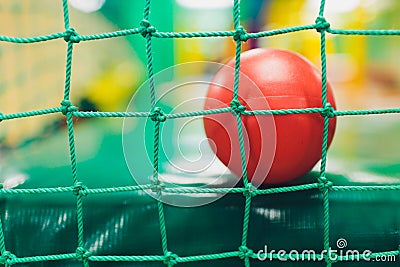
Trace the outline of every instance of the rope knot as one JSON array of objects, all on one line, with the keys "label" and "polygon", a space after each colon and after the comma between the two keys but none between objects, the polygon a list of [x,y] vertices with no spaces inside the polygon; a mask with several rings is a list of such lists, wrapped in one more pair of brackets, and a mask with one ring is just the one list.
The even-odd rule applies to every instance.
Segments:
[{"label": "rope knot", "polygon": [[319,177],[318,180],[319,185],[318,186],[321,191],[327,188],[330,189],[328,188],[332,187],[333,183],[330,181],[325,177]]},{"label": "rope knot", "polygon": [[73,112],[78,110],[78,108],[72,105],[72,103],[68,100],[62,100],[61,103],[61,111],[63,115],[67,115],[69,112]]},{"label": "rope knot", "polygon": [[79,38],[79,34],[76,32],[74,28],[69,28],[65,31],[64,36],[64,40],[67,42],[78,43],[80,42]]},{"label": "rope knot", "polygon": [[251,196],[255,196],[255,191],[256,193],[257,188],[250,183],[248,183],[245,187],[243,193],[243,195],[247,197],[248,196],[253,197]]},{"label": "rope knot", "polygon": [[241,104],[238,100],[232,100],[232,103],[231,101],[230,106],[234,115],[241,115],[246,109],[246,107]]},{"label": "rope knot", "polygon": [[175,265],[177,262],[178,255],[175,254],[169,251],[165,254],[164,258],[164,262],[163,260],[164,264],[165,264],[169,266]]},{"label": "rope knot", "polygon": [[240,246],[239,249],[239,257],[242,259],[251,257],[253,255],[253,251],[245,246]]},{"label": "rope knot", "polygon": [[325,31],[329,30],[330,26],[330,23],[326,21],[326,19],[324,17],[320,16],[318,16],[315,22],[315,29],[319,32]]},{"label": "rope knot", "polygon": [[150,188],[152,192],[159,194],[160,193],[165,189],[165,184],[161,183],[159,180],[155,179],[151,179],[151,188]]},{"label": "rope knot", "polygon": [[329,103],[328,102],[322,111],[321,114],[324,117],[332,118],[335,117],[335,111],[331,104]]},{"label": "rope knot", "polygon": [[152,121],[157,122],[162,122],[166,121],[167,118],[165,114],[160,107],[155,107],[152,111],[149,116],[150,117]]},{"label": "rope knot", "polygon": [[0,122],[4,121],[3,120],[3,113],[0,112]]},{"label": "rope knot", "polygon": [[152,36],[153,33],[156,32],[156,28],[150,24],[150,22],[146,20],[142,20],[140,24],[140,30],[143,37],[147,37],[148,35]]},{"label": "rope knot", "polygon": [[8,251],[5,251],[1,254],[0,259],[0,264],[3,264],[8,266],[11,265],[12,265],[16,262],[14,262],[17,257],[15,255]]},{"label": "rope knot", "polygon": [[87,259],[91,256],[91,252],[90,252],[84,248],[82,247],[78,247],[76,250],[76,256],[77,260],[82,261],[86,260]]},{"label": "rope knot", "polygon": [[248,39],[246,30],[241,26],[239,26],[237,30],[235,32],[233,36],[233,38],[235,41],[239,41],[246,42]]},{"label": "rope knot", "polygon": [[79,195],[82,196],[87,196],[88,194],[87,189],[88,189],[82,182],[78,182],[74,185],[73,190],[74,195],[79,196]]}]

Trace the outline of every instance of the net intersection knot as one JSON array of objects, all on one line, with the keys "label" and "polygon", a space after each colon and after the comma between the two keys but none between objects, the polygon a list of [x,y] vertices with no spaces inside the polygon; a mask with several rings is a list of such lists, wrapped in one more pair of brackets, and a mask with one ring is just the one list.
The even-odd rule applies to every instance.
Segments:
[{"label": "net intersection knot", "polygon": [[17,257],[15,255],[8,251],[5,251],[1,254],[0,259],[0,264],[4,264],[8,266],[12,265],[16,262],[14,262]]},{"label": "net intersection knot", "polygon": [[161,194],[164,189],[166,188],[165,184],[164,184],[157,179],[151,179],[151,186],[150,188],[152,192],[159,194]]},{"label": "net intersection knot", "polygon": [[83,261],[88,259],[92,254],[92,253],[87,250],[86,249],[82,247],[78,247],[76,250],[76,257],[78,261]]},{"label": "net intersection knot", "polygon": [[327,31],[330,29],[330,23],[322,16],[318,16],[315,22],[315,28],[318,32]]},{"label": "net intersection knot", "polygon": [[335,111],[331,104],[329,103],[327,103],[321,112],[321,115],[324,117],[332,118],[335,117]]},{"label": "net intersection knot", "polygon": [[167,266],[171,266],[176,264],[177,262],[177,258],[179,257],[178,255],[173,253],[169,251],[165,254],[163,263],[167,265]]},{"label": "net intersection knot", "polygon": [[253,184],[249,182],[244,188],[243,195],[247,197],[248,196],[252,197],[256,195],[256,191],[257,189],[256,187],[252,185]]},{"label": "net intersection knot", "polygon": [[318,186],[321,191],[327,188],[328,190],[331,186],[332,188],[333,183],[330,181],[325,177],[319,177],[318,180]]},{"label": "net intersection knot", "polygon": [[239,247],[239,258],[242,259],[248,258],[252,257],[253,253],[254,255],[253,251],[246,246],[243,246],[243,245]]},{"label": "net intersection knot", "polygon": [[165,122],[167,118],[166,114],[164,113],[160,107],[155,107],[150,113],[149,117],[150,117],[152,121],[157,122]]},{"label": "net intersection knot", "polygon": [[64,36],[64,40],[67,42],[78,43],[80,42],[79,35],[74,28],[69,28],[65,31]]},{"label": "net intersection knot", "polygon": [[67,100],[65,100],[65,99],[61,101],[61,111],[63,115],[67,115],[70,112],[78,111],[78,108],[76,106],[72,105],[71,101]]},{"label": "net intersection knot", "polygon": [[74,185],[73,190],[74,195],[79,196],[87,196],[88,194],[87,189],[88,189],[82,182],[78,182]]},{"label": "net intersection knot", "polygon": [[239,41],[246,42],[248,39],[247,33],[245,29],[241,26],[239,26],[237,30],[235,32],[233,36],[233,38],[235,41]]},{"label": "net intersection knot", "polygon": [[246,109],[246,107],[241,104],[240,101],[236,100],[232,100],[232,102],[230,104],[231,109],[235,116],[236,115],[241,115]]},{"label": "net intersection knot", "polygon": [[143,37],[147,37],[148,35],[153,36],[151,35],[157,31],[155,27],[151,25],[149,21],[145,20],[142,20],[139,28],[141,33]]}]

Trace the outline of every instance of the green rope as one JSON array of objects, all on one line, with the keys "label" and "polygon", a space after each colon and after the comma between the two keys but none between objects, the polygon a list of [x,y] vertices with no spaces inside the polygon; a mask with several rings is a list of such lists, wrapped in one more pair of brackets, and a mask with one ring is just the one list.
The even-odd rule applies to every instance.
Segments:
[{"label": "green rope", "polygon": [[239,102],[240,69],[240,63],[242,48],[242,42],[247,41],[247,34],[243,27],[240,24],[240,4],[239,0],[234,0],[233,13],[233,19],[235,31],[236,31],[233,37],[236,43],[234,74],[234,83],[231,107],[233,114],[235,115],[239,142],[242,174],[242,178],[245,188],[249,190],[244,192],[245,198],[245,205],[243,221],[242,238],[241,244],[239,247],[239,257],[244,260],[244,264],[246,267],[250,267],[250,262],[248,254],[249,250],[247,246],[248,231],[250,218],[251,204],[252,195],[250,191],[252,185],[249,183],[247,173],[247,165],[243,134],[243,129],[241,115],[245,111],[245,107]]},{"label": "green rope", "polygon": [[155,90],[153,68],[152,46],[151,37],[150,33],[147,33],[146,37],[145,35],[146,41],[146,49],[147,61],[148,76],[150,92],[151,106],[153,108],[154,108],[156,103]]},{"label": "green rope", "polygon": [[[330,25],[323,16],[324,14],[325,0],[321,0],[319,14],[315,22],[316,26],[316,30],[320,33],[320,45],[321,67],[321,87],[322,91],[321,94],[322,106],[328,109],[322,114],[324,119],[323,122],[323,137],[321,151],[321,159],[320,176],[318,180],[323,196],[323,246],[325,251],[330,251],[330,225],[329,202],[329,187],[331,186],[331,182],[326,177],[326,171],[329,125],[329,121],[330,113],[334,112],[329,112],[332,107],[330,105],[327,101],[327,75],[326,52],[326,32],[330,27]],[[333,264],[330,257],[325,257],[326,266],[329,267]]]},{"label": "green rope", "polygon": [[159,178],[158,180],[159,164],[160,134],[160,124],[166,120],[166,118],[162,110],[156,106],[156,94],[155,90],[153,66],[152,43],[152,35],[156,30],[149,22],[150,6],[151,0],[146,0],[144,9],[143,18],[141,25],[141,34],[146,40],[146,48],[147,66],[150,95],[150,104],[151,110],[149,116],[154,122],[153,165],[153,184],[155,185],[157,196],[157,203],[162,249],[164,254],[163,261],[167,266],[171,266],[175,264],[175,255],[168,251],[167,238],[167,233],[164,214],[164,205],[161,199],[162,193]]},{"label": "green rope", "polygon": [[70,253],[66,254],[61,254],[53,255],[39,256],[27,257],[15,258],[14,261],[16,263],[32,263],[46,261],[54,261],[67,260],[76,259],[76,253]]},{"label": "green rope", "polygon": [[61,112],[61,108],[59,107],[55,108],[53,108],[38,110],[26,112],[22,112],[10,114],[0,114],[0,120],[7,120],[21,118],[37,116],[45,115],[55,113]]},{"label": "green rope", "polygon": [[149,0],[145,0],[145,4],[143,14],[143,20],[149,20],[150,10],[150,5],[151,1]]},{"label": "green rope", "polygon": [[77,117],[92,118],[116,118],[121,117],[125,118],[127,117],[146,118],[150,116],[150,112],[95,112],[91,111],[85,112],[76,111],[78,112],[73,112],[73,115]]},{"label": "green rope", "polygon": [[205,32],[157,32],[157,31],[152,34],[153,37],[160,38],[189,38],[210,37],[227,37],[234,36],[235,32],[236,31],[225,31]]},{"label": "green rope", "polygon": [[273,30],[264,31],[253,33],[247,33],[246,37],[249,39],[255,39],[260,38],[273,36],[282,34],[286,34],[295,32],[308,30],[312,30],[316,29],[316,24],[314,24],[310,25],[298,26],[287,28],[285,28]]},{"label": "green rope", "polygon": [[70,20],[68,4],[68,0],[62,0],[63,16],[64,26],[66,30],[70,28]]},{"label": "green rope", "polygon": [[325,7],[326,6],[325,1],[326,0],[321,0],[320,3],[319,16],[323,16]]},{"label": "green rope", "polygon": [[98,34],[88,35],[83,35],[77,36],[75,37],[77,41],[88,41],[106,39],[120,37],[129,36],[127,35],[132,35],[140,33],[142,29],[140,28],[134,28],[132,29],[122,30],[111,32],[107,32]]},{"label": "green rope", "polygon": [[1,189],[0,192],[2,194],[14,195],[23,194],[47,194],[64,193],[73,192],[74,188],[72,187],[59,187],[57,188],[44,188],[24,189]]},{"label": "green rope", "polygon": [[73,119],[72,114],[68,113],[67,114],[67,124],[68,134],[69,144],[70,156],[72,175],[74,185],[76,185],[78,181],[77,174],[77,162],[75,146],[74,133],[73,123]]},{"label": "green rope", "polygon": [[[329,195],[331,191],[400,191],[400,185],[346,186],[334,185],[326,176],[329,120],[336,116],[399,114],[400,108],[361,110],[334,110],[327,99],[327,75],[326,34],[341,35],[400,36],[400,30],[393,29],[353,30],[332,29],[328,21],[324,18],[325,0],[321,0],[318,15],[314,24],[249,33],[241,26],[239,0],[234,0],[233,11],[233,30],[224,31],[178,32],[161,32],[151,25],[150,12],[151,0],[144,0],[143,19],[141,23],[129,29],[80,36],[71,26],[67,0],[62,0],[64,31],[38,36],[24,38],[0,35],[0,42],[19,44],[30,44],[40,42],[46,42],[63,38],[67,44],[66,55],[64,93],[60,106],[43,109],[6,114],[0,113],[0,122],[22,118],[47,115],[57,113],[62,114],[66,117],[72,180],[72,186],[48,188],[16,189],[0,189],[0,194],[15,195],[73,193],[76,197],[77,235],[78,242],[75,252],[65,254],[19,257],[6,249],[2,219],[0,217],[0,264],[7,266],[17,264],[75,259],[82,262],[82,266],[89,266],[89,262],[160,262],[167,266],[171,266],[181,263],[237,258],[242,259],[245,266],[250,266],[250,259],[257,259],[257,255],[247,246],[252,198],[260,195],[279,194],[309,190],[320,190],[322,195],[323,221],[323,248],[330,249],[330,206]],[[247,110],[239,101],[240,67],[242,43],[248,40],[315,29],[320,35],[321,71],[321,107],[298,109],[266,110]],[[226,108],[178,113],[165,113],[157,106],[156,91],[154,80],[152,38],[218,38],[232,38],[235,42],[235,60],[233,80],[234,88],[230,107]],[[236,120],[241,160],[243,187],[225,188],[172,188],[161,184],[158,178],[161,141],[160,136],[160,128],[166,120],[209,115],[231,112]],[[101,40],[142,34],[145,41],[145,52],[147,60],[147,72],[149,83],[150,105],[149,111],[139,112],[94,112],[80,111],[70,102],[73,50],[74,43]],[[321,165],[318,181],[309,184],[263,189],[257,189],[248,180],[246,168],[246,156],[243,137],[242,116],[283,116],[291,114],[306,114],[309,113],[319,113],[324,119],[321,153]],[[150,118],[154,123],[153,156],[153,170],[152,181],[143,186],[127,186],[104,188],[89,188],[79,181],[74,131],[74,117],[91,118]],[[157,207],[163,255],[92,255],[85,247],[83,206],[85,196],[92,194],[113,194],[127,192],[137,192],[144,190],[152,190],[157,193]],[[164,211],[164,205],[161,199],[163,193],[192,194],[217,193],[242,194],[244,198],[244,206],[242,239],[236,251],[198,255],[179,256],[168,250],[167,226]],[[373,259],[380,256],[399,256],[399,249],[372,253],[368,258]],[[269,253],[264,255],[273,259],[289,258],[288,254]],[[338,257],[338,261],[354,261],[353,255]],[[325,255],[326,267],[335,263]],[[317,254],[321,259],[324,255]]]},{"label": "green rope", "polygon": [[[164,188],[162,192],[184,194],[198,194],[211,193],[224,194],[228,193],[233,194],[243,194],[249,190],[241,187],[237,187],[233,188]],[[45,188],[23,189],[0,189],[0,194],[10,195],[41,194],[69,193],[74,192],[75,187],[58,187],[56,188]],[[263,189],[258,189],[252,193],[254,196],[259,195],[264,195],[286,193],[291,192],[311,190],[321,188],[320,183],[311,183],[302,185],[282,187]],[[154,184],[147,184],[149,185],[133,186],[128,186],[104,188],[85,188],[85,195],[94,194],[105,194],[127,192],[131,192],[154,189]],[[357,186],[356,185],[350,186],[344,186],[332,185],[329,190],[336,191],[400,191],[400,185],[373,185],[367,186],[363,185]]]},{"label": "green rope", "polygon": [[50,35],[40,36],[28,38],[21,38],[4,36],[0,36],[0,41],[13,43],[28,44],[53,40],[55,39],[64,38],[65,34],[65,32],[61,32],[53,34]]},{"label": "green rope", "polygon": [[380,36],[384,35],[393,36],[400,35],[400,30],[348,30],[332,29],[328,29],[327,31],[332,34],[347,35],[361,35]]},{"label": "green rope", "polygon": [[159,146],[160,128],[160,122],[158,121],[156,121],[154,127],[154,146],[153,150],[154,154],[153,159],[153,182],[159,183],[158,177],[159,167]]},{"label": "green rope", "polygon": [[[228,37],[233,37],[237,31],[222,31],[200,32],[168,32],[155,31],[151,35],[156,38],[205,38]],[[123,37],[142,33],[143,29],[141,27],[129,29],[88,35],[75,35],[72,39],[74,42],[99,40],[103,39]],[[308,30],[313,30],[318,28],[317,24],[313,24],[311,25],[297,26],[286,28],[250,33],[246,33],[244,37],[247,39],[255,39],[296,32]],[[61,32],[52,34],[27,38],[13,37],[0,35],[0,42],[6,42],[22,44],[29,44],[37,42],[43,42],[63,38],[64,38],[70,34],[67,32]],[[325,31],[330,34],[343,35],[360,35],[381,36],[385,35],[390,36],[400,36],[400,30],[350,30],[332,29],[330,28]]]},{"label": "green rope", "polygon": [[70,87],[71,77],[72,59],[73,47],[73,42],[69,40],[67,46],[67,50],[66,69],[65,83],[64,96],[64,100],[69,100]]},{"label": "green rope", "polygon": [[395,191],[400,190],[400,185],[384,185],[368,186],[362,185],[364,186],[332,186],[331,190],[334,191]]},{"label": "green rope", "polygon": [[63,0],[64,22],[66,32],[64,39],[67,43],[66,67],[66,71],[63,100],[61,104],[62,113],[66,116],[70,155],[72,176],[74,188],[73,192],[76,196],[76,212],[77,220],[78,240],[76,254],[76,259],[82,261],[84,267],[88,267],[89,265],[87,257],[84,257],[84,253],[80,254],[83,250],[84,242],[84,233],[83,210],[83,203],[81,191],[85,187],[78,181],[77,170],[77,159],[76,155],[74,131],[73,120],[73,112],[78,110],[76,109],[69,100],[70,98],[72,60],[73,56],[73,46],[77,41],[72,38],[77,35],[74,29],[70,28],[68,4],[67,0]]},{"label": "green rope", "polygon": [[89,257],[90,262],[91,261],[102,262],[161,262],[164,260],[164,256],[154,255],[133,256],[120,256],[114,255],[112,256],[93,256]]},{"label": "green rope", "polygon": [[[123,118],[127,117],[146,118],[150,116],[152,112],[115,112],[73,111],[72,115],[76,117],[91,118],[114,118],[118,117]],[[325,108],[305,108],[303,109],[293,109],[271,110],[244,110],[241,114],[245,116],[264,115],[286,115],[297,114],[318,113],[322,114],[325,112]],[[337,111],[333,110],[330,116],[357,116],[372,115],[395,114],[400,113],[400,108],[392,108],[390,109],[358,110],[349,110]],[[6,120],[37,116],[46,115],[61,112],[62,114],[63,107],[54,108],[7,114],[0,113],[0,120]],[[191,117],[195,117],[214,114],[227,113],[233,112],[233,108],[222,108],[218,109],[207,110],[177,113],[164,113],[166,119],[173,119]]]},{"label": "green rope", "polygon": [[214,260],[231,258],[238,257],[240,253],[239,251],[235,251],[233,252],[228,252],[211,254],[203,255],[187,256],[183,257],[179,257],[175,260],[179,263],[183,263],[199,261],[205,261]]},{"label": "green rope", "polygon": [[2,255],[6,250],[5,243],[4,233],[2,229],[3,229],[2,220],[0,217],[0,230],[1,228],[0,233],[0,251]]}]

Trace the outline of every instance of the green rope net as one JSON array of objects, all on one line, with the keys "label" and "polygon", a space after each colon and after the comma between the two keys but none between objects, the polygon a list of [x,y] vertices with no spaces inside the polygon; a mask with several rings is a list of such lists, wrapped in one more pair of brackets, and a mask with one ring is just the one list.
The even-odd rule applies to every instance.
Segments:
[{"label": "green rope net", "polygon": [[[186,262],[207,261],[236,257],[242,259],[246,267],[250,266],[250,258],[257,259],[257,255],[247,245],[247,240],[252,198],[258,195],[281,193],[305,190],[318,189],[322,192],[323,200],[323,247],[328,252],[330,247],[330,223],[329,192],[334,191],[363,191],[386,190],[400,190],[400,185],[364,186],[336,186],[326,178],[327,147],[329,118],[336,116],[400,113],[400,108],[390,109],[337,111],[327,102],[326,53],[326,34],[355,35],[400,35],[400,30],[345,30],[331,29],[329,24],[324,17],[325,0],[321,0],[319,13],[314,24],[252,33],[247,33],[240,23],[240,9],[239,0],[234,0],[233,13],[234,30],[228,31],[196,32],[159,32],[149,22],[150,0],[145,0],[143,19],[138,27],[130,29],[91,35],[80,35],[70,26],[68,6],[67,0],[62,0],[65,31],[48,35],[26,38],[9,37],[0,35],[0,41],[21,44],[29,44],[63,38],[67,44],[64,96],[59,107],[8,114],[0,114],[0,121],[57,113],[65,115],[68,128],[69,147],[73,184],[69,187],[22,189],[1,189],[0,194],[34,194],[61,193],[70,192],[76,196],[76,209],[78,236],[77,251],[65,254],[24,257],[18,257],[6,249],[2,224],[0,220],[0,263],[6,266],[22,263],[73,259],[81,261],[84,266],[89,266],[90,261],[113,262],[121,261],[134,262],[161,262],[168,266]],[[164,215],[164,204],[157,199],[159,221],[161,237],[162,255],[122,256],[101,256],[93,255],[84,248],[84,229],[83,208],[85,195],[94,194],[99,194],[146,190],[152,189],[159,193],[165,192],[182,193],[205,193],[209,192],[243,194],[245,199],[245,203],[242,238],[237,250],[222,253],[188,256],[179,256],[170,251],[168,245],[167,232]],[[253,38],[260,38],[306,30],[317,30],[320,35],[320,43],[322,79],[322,108],[247,111],[238,107],[238,94],[241,50],[243,42]],[[153,76],[152,38],[197,38],[199,37],[222,37],[233,38],[236,44],[236,58],[234,77],[234,91],[231,107],[217,110],[207,110],[182,113],[166,114],[156,105],[155,88]],[[244,186],[239,188],[195,188],[191,189],[163,187],[158,179],[158,158],[160,126],[165,120],[191,116],[221,113],[222,112],[233,112],[236,116],[238,128],[243,174],[242,178]],[[83,41],[88,41],[139,34],[145,38],[148,76],[150,88],[150,112],[82,112],[70,102],[70,90],[71,68],[74,44]],[[248,180],[245,165],[246,158],[240,116],[298,114],[304,113],[320,113],[324,118],[324,128],[322,150],[322,156],[319,179],[314,183],[293,186],[263,189],[256,189]],[[87,188],[79,179],[75,149],[74,128],[73,117],[147,117],[154,121],[154,133],[153,184],[138,186],[128,186],[108,188]],[[334,262],[330,256],[319,254],[318,256],[325,260],[326,266],[330,266],[336,261],[352,261],[352,255],[338,256]],[[400,255],[399,250],[372,253],[368,257],[372,259],[379,256]],[[265,256],[274,259],[289,257],[288,255],[269,253]]]}]

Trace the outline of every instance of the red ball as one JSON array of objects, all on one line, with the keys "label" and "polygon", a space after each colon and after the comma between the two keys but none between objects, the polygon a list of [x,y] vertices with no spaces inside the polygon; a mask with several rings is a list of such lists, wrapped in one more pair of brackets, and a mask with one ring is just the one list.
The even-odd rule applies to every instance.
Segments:
[{"label": "red ball", "polygon": [[[306,114],[272,115],[241,115],[244,141],[244,149],[246,153],[246,168],[249,179],[256,185],[262,184],[276,184],[290,181],[307,173],[321,158],[324,121],[322,114],[317,113]],[[241,54],[239,97],[239,102],[248,110],[269,110],[315,108],[322,108],[321,85],[321,73],[306,59],[300,55],[289,51],[273,49],[254,49]],[[204,116],[204,127],[211,146],[219,159],[234,173],[241,177],[242,171],[236,116],[230,112]],[[218,71],[209,87],[205,103],[205,110],[230,107],[233,95],[234,69],[235,60],[233,59]],[[328,146],[331,142],[336,128],[336,116],[329,119]],[[336,109],[335,102],[331,87],[328,82],[327,101]]]}]

